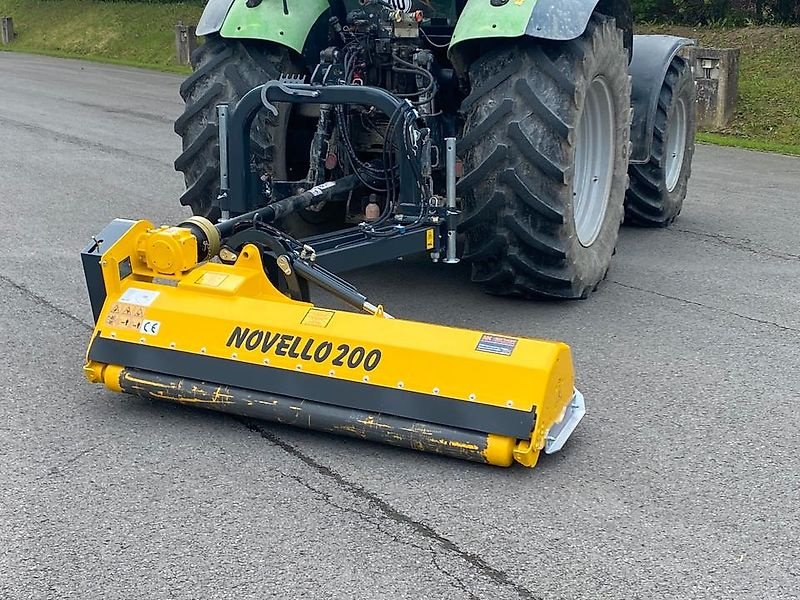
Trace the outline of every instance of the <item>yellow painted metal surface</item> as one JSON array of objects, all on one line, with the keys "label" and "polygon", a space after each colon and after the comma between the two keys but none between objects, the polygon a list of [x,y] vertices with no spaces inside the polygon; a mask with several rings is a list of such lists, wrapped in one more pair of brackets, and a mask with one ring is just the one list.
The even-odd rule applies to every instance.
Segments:
[{"label": "yellow painted metal surface", "polygon": [[[174,278],[173,285],[152,282],[160,275],[152,265],[175,265],[182,252],[166,257],[163,248],[148,247],[142,240],[152,236],[153,225],[140,221],[101,258],[107,297],[94,334],[100,337],[333,378],[489,405],[536,414],[536,427],[527,441],[490,435],[486,451],[487,462],[506,466],[514,460],[532,467],[545,443],[545,435],[552,424],[560,420],[573,392],[573,370],[570,351],[567,344],[367,315],[323,309],[289,299],[273,287],[265,276],[257,248],[246,246],[233,266],[208,261]],[[88,363],[85,372],[90,381],[103,381],[113,389],[114,370],[103,373],[103,367]],[[121,280],[119,264],[130,261],[133,274]],[[129,308],[134,313],[127,321],[118,315]],[[180,246],[181,235],[171,235]]]},{"label": "yellow painted metal surface", "polygon": [[174,275],[187,271],[193,267],[197,260],[197,240],[187,228],[161,226],[137,237],[137,249],[138,257],[148,268],[157,273],[169,275]]}]

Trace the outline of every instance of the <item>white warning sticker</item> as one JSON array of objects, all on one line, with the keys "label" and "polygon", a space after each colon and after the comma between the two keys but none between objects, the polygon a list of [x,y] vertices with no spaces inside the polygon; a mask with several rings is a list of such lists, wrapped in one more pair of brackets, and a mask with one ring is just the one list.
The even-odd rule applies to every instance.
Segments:
[{"label": "white warning sticker", "polygon": [[512,354],[518,340],[513,338],[489,334],[483,334],[480,339],[476,348],[476,351],[484,352],[508,356]]},{"label": "white warning sticker", "polygon": [[119,299],[119,301],[140,306],[150,306],[155,300],[160,292],[141,289],[140,288],[130,287],[123,294]]},{"label": "white warning sticker", "polygon": [[139,329],[143,333],[151,335],[157,335],[159,331],[160,325],[160,321],[148,320],[143,320]]},{"label": "white warning sticker", "polygon": [[312,188],[308,191],[315,197],[320,195],[327,189],[334,186],[336,182],[326,182]]}]

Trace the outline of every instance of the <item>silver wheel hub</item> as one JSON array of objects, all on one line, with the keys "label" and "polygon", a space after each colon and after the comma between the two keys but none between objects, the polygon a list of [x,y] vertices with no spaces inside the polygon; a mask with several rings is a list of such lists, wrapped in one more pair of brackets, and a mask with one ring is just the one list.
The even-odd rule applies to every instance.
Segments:
[{"label": "silver wheel hub", "polygon": [[616,154],[615,124],[616,118],[612,94],[608,84],[603,77],[597,76],[588,88],[582,114],[578,123],[574,164],[573,191],[573,218],[578,239],[585,248],[591,246],[597,238],[601,230],[609,202]]},{"label": "silver wheel hub", "polygon": [[687,134],[687,107],[683,98],[678,98],[672,118],[669,123],[666,138],[666,147],[665,151],[666,159],[665,164],[666,186],[668,192],[672,192],[675,188],[677,184],[682,170],[684,159]]}]

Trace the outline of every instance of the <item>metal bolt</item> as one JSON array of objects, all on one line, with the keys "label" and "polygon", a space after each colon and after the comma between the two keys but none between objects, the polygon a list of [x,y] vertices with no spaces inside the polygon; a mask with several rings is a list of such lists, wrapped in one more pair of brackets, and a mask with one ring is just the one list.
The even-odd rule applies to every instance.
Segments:
[{"label": "metal bolt", "polygon": [[219,253],[220,259],[227,262],[235,262],[237,258],[237,254],[227,248],[222,248]]},{"label": "metal bolt", "polygon": [[433,388],[433,393],[434,395],[438,395],[440,390],[438,389],[440,388],[437,387]]},{"label": "metal bolt", "polygon": [[277,258],[276,262],[278,267],[289,277],[292,273],[291,265],[287,256],[282,255]]}]

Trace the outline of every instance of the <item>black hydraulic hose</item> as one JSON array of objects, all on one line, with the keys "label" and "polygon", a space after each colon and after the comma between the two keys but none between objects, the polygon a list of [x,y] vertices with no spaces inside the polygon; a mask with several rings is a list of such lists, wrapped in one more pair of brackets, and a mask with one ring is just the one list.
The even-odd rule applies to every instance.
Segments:
[{"label": "black hydraulic hose", "polygon": [[402,59],[397,54],[393,54],[392,57],[394,62],[404,66],[404,68],[393,65],[392,70],[396,72],[421,75],[427,78],[429,82],[427,86],[422,90],[409,94],[395,94],[401,98],[407,98],[417,96],[421,99],[415,102],[410,102],[414,106],[419,106],[428,102],[435,96],[438,91],[436,80],[432,73],[426,69]]}]

